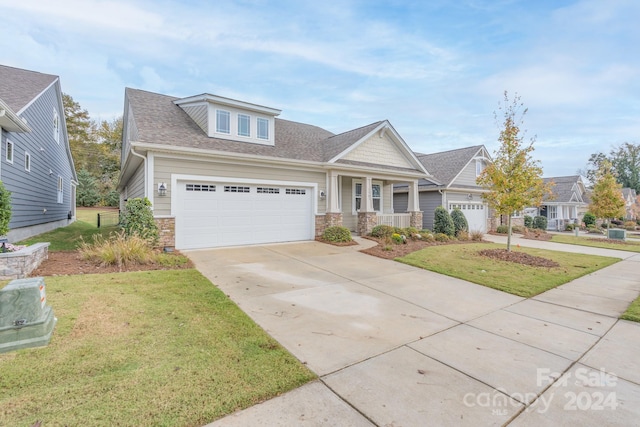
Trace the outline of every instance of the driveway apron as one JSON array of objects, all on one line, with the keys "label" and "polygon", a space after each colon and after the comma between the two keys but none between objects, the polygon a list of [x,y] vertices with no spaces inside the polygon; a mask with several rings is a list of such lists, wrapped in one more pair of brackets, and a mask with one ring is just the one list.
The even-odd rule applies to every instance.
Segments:
[{"label": "driveway apron", "polygon": [[[191,251],[186,252],[198,269],[246,312],[257,323],[319,376],[318,380],[276,398],[218,420],[211,425],[399,425],[576,425],[633,425],[640,417],[640,324],[616,320],[640,291],[640,255],[624,253],[626,260],[528,300],[471,283],[357,252],[372,242],[358,238],[359,246],[339,247],[313,242]],[[554,244],[545,242],[545,248],[561,250]]]}]

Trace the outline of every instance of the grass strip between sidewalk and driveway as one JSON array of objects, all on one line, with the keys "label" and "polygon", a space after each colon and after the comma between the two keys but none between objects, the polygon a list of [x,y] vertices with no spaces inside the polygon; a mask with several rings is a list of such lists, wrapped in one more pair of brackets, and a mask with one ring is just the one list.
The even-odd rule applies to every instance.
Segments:
[{"label": "grass strip between sidewalk and driveway", "polygon": [[523,297],[531,297],[560,285],[618,262],[620,259],[616,258],[552,251],[530,248],[511,248],[515,251],[521,251],[528,254],[553,260],[560,264],[560,267],[551,268],[533,267],[521,264],[491,259],[478,254],[479,250],[505,248],[505,245],[481,243],[461,244],[428,247],[400,258],[396,258],[396,261],[468,281]]},{"label": "grass strip between sidewalk and driveway", "polygon": [[640,322],[640,296],[634,300],[621,317],[623,319],[636,322]]},{"label": "grass strip between sidewalk and driveway", "polygon": [[58,320],[51,343],[45,347],[16,351],[0,355],[0,425],[32,425],[39,420],[45,425],[147,425],[190,426],[203,425],[239,409],[247,407],[297,387],[315,378],[314,374],[269,336],[218,289],[197,271],[181,270],[51,277],[46,278],[47,301]]},{"label": "grass strip between sidewalk and driveway", "polygon": [[619,243],[614,243],[608,242],[603,239],[590,237],[574,236],[554,234],[551,240],[553,242],[593,247],[606,249],[610,249],[633,252],[640,252],[640,241],[636,240],[631,240],[622,241]]}]

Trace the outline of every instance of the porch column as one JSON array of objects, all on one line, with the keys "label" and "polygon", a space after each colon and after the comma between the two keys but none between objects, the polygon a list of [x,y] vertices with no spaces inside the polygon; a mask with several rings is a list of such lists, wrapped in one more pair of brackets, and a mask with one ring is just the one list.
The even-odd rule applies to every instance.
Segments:
[{"label": "porch column", "polygon": [[408,202],[408,206],[407,210],[410,214],[410,226],[418,229],[422,229],[423,225],[423,212],[420,210],[419,201],[418,180],[414,180],[409,183]]},{"label": "porch column", "polygon": [[372,187],[372,177],[364,177],[361,199],[361,207],[358,213],[358,219],[356,231],[361,235],[368,235],[377,224],[377,215],[373,208]]},{"label": "porch column", "polygon": [[342,226],[343,222],[342,212],[340,210],[340,206],[339,199],[340,195],[338,173],[335,171],[329,171],[329,182],[327,202],[326,212],[323,219],[321,218],[317,218],[316,223],[316,236],[320,236],[326,228],[336,226]]},{"label": "porch column", "polygon": [[339,186],[338,173],[334,171],[331,171],[329,177],[328,202],[327,213],[340,213],[339,204]]}]

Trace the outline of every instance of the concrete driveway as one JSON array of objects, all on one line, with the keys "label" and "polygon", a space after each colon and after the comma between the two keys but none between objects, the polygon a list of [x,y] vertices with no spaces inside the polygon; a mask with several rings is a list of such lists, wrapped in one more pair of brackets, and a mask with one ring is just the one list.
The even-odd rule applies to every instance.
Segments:
[{"label": "concrete driveway", "polygon": [[320,379],[279,397],[217,421],[214,425],[475,425],[555,425],[562,424],[603,425],[633,425],[640,417],[640,325],[616,319],[640,292],[640,255],[632,256],[618,264],[528,300],[470,283],[357,252],[371,242],[360,239],[361,247],[336,247],[315,242],[194,251],[187,252],[196,267],[287,349],[319,375]]}]

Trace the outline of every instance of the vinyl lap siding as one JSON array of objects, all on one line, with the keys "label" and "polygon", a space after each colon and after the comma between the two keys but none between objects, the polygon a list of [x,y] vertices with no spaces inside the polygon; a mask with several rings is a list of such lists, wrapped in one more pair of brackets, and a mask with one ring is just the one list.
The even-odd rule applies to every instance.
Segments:
[{"label": "vinyl lap siding", "polygon": [[477,186],[476,179],[477,179],[476,172],[476,160],[471,160],[469,164],[463,169],[459,176],[455,179],[451,185],[453,188],[457,185],[472,186]]},{"label": "vinyl lap siding", "polygon": [[208,110],[206,105],[202,105],[198,106],[181,107],[190,117],[191,119],[195,121],[198,126],[206,133],[208,133]]},{"label": "vinyl lap siding", "polygon": [[[154,214],[159,215],[171,215],[171,190],[172,174],[185,175],[193,175],[205,177],[224,177],[237,179],[287,181],[298,182],[309,182],[317,184],[318,192],[326,191],[326,176],[325,172],[320,172],[280,168],[273,166],[266,167],[255,164],[235,164],[184,158],[180,159],[170,158],[154,155],[154,189],[160,181],[167,183],[168,188],[166,197],[154,196]],[[317,200],[318,213],[323,214],[326,208],[326,200]]]},{"label": "vinyl lap siding", "polygon": [[144,186],[144,163],[142,163],[135,172],[132,177],[129,181],[127,185],[127,198],[141,198],[145,197]]},{"label": "vinyl lap siding", "polygon": [[[12,217],[9,227],[13,229],[66,219],[72,206],[71,193],[72,168],[65,146],[65,130],[62,124],[64,113],[59,104],[59,83],[55,83],[19,115],[26,119],[32,132],[22,133],[8,133],[3,131],[2,139],[0,176],[7,189],[11,191]],[[55,140],[53,134],[53,115],[54,107],[61,120],[59,144]],[[13,143],[14,157],[13,165],[6,161],[6,139]],[[63,177],[63,196],[62,203],[58,203],[58,176]],[[30,172],[25,170],[25,151],[30,154]]]}]

